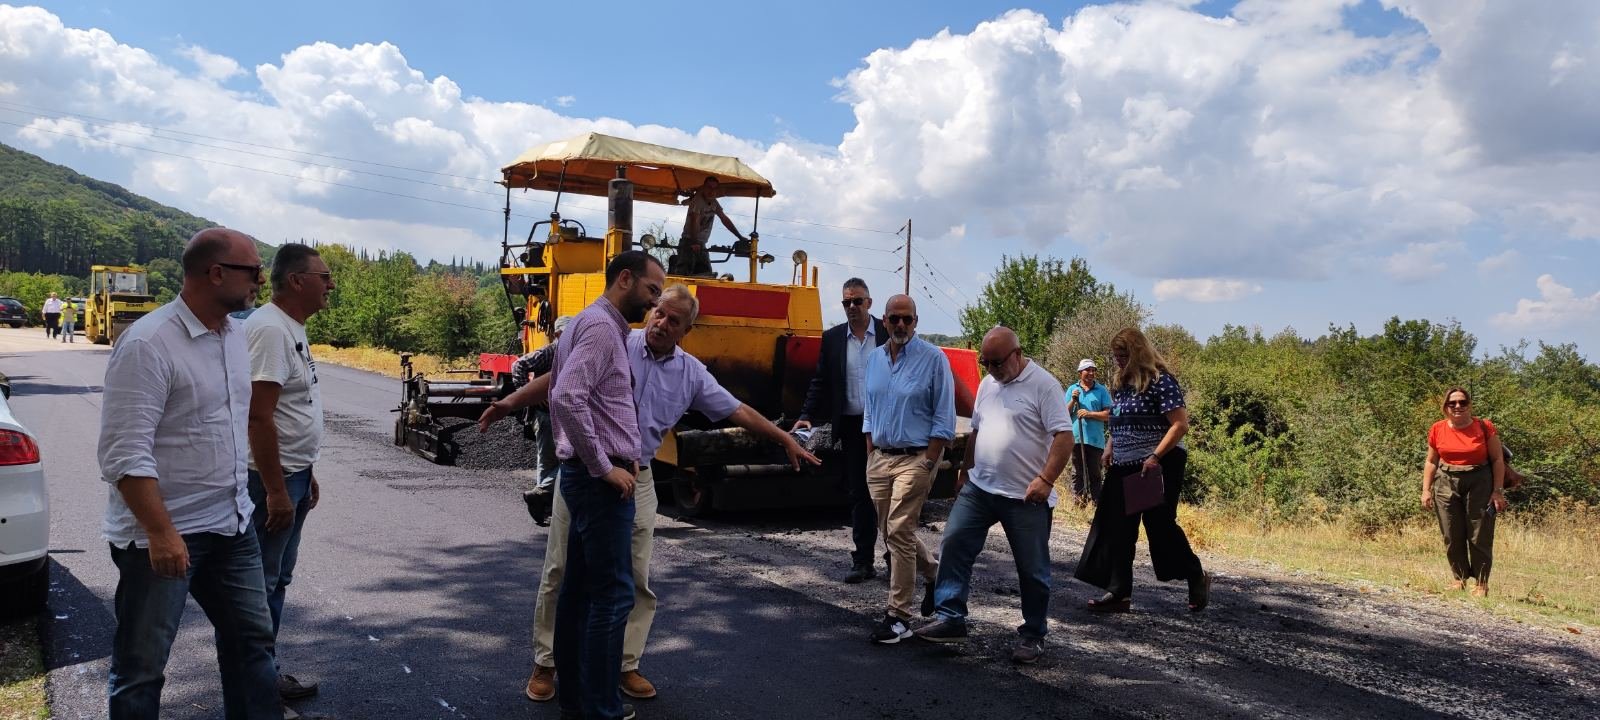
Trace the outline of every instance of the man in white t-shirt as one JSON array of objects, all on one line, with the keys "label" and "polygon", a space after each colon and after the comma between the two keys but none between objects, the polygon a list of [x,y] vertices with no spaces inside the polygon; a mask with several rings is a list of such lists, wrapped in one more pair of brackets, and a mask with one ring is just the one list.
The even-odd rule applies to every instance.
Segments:
[{"label": "man in white t-shirt", "polygon": [[[313,472],[323,434],[324,422],[316,371],[305,329],[306,319],[328,305],[328,298],[335,285],[327,265],[313,247],[289,242],[278,249],[271,269],[272,301],[253,312],[244,324],[251,361],[252,393],[249,414],[249,493],[255,505],[253,520],[261,546],[265,585],[275,638],[280,627],[285,596],[296,564],[301,534],[309,512],[317,505],[321,490]],[[280,671],[277,690],[284,700],[303,698],[317,693],[317,683],[305,683]]]},{"label": "man in white t-shirt", "polygon": [[914,635],[935,642],[954,642],[967,638],[967,606],[972,568],[992,525],[1001,523],[1013,553],[1019,578],[1024,622],[1018,629],[1021,638],[1012,655],[1012,661],[1031,665],[1042,656],[1050,592],[1049,540],[1053,508],[1059,499],[1053,485],[1067,464],[1074,442],[1061,384],[1041,367],[1022,355],[1018,336],[1009,328],[997,327],[985,334],[978,360],[988,371],[977,392],[965,458],[958,479],[959,493],[949,515],[943,537],[935,597],[936,620],[916,630]]}]

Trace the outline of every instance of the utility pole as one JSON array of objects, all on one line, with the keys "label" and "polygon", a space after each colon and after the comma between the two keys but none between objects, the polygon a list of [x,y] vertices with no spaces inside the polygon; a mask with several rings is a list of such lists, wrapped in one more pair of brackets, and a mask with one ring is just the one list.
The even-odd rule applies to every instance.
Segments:
[{"label": "utility pole", "polygon": [[906,250],[905,263],[905,271],[904,292],[909,298],[910,294],[912,269],[912,219],[908,218],[905,228],[906,233],[905,246]]}]

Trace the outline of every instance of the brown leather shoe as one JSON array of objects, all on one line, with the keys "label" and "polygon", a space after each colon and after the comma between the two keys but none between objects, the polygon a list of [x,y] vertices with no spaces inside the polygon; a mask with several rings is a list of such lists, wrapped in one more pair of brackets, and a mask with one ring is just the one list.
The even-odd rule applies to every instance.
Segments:
[{"label": "brown leather shoe", "polygon": [[653,685],[636,670],[622,673],[619,685],[622,692],[630,697],[638,699],[648,699],[656,697],[657,691]]},{"label": "brown leather shoe", "polygon": [[537,665],[526,685],[525,694],[531,701],[542,702],[550,700],[554,697],[556,692],[555,681],[556,672],[554,668]]}]

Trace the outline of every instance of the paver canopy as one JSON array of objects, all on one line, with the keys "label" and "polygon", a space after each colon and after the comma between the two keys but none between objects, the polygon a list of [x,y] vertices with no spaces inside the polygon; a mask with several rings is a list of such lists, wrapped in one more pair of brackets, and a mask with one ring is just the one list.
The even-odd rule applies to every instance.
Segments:
[{"label": "paver canopy", "polygon": [[724,197],[772,197],[776,194],[770,182],[737,158],[683,150],[595,133],[587,134],[530,148],[502,170],[502,184],[510,188],[526,188],[606,197],[608,181],[617,176],[617,166],[626,166],[628,179],[633,182],[635,199],[675,205],[679,196],[699,186],[709,177],[714,177],[720,182],[720,195]]}]

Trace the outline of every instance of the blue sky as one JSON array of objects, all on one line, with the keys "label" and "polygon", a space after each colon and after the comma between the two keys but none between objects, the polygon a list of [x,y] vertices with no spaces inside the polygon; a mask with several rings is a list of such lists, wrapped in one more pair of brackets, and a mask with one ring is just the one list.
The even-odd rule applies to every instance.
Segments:
[{"label": "blue sky", "polygon": [[[996,2],[738,3],[584,5],[460,3],[443,13],[437,5],[365,2],[246,4],[47,2],[47,15],[0,11],[28,52],[0,53],[0,101],[482,178],[522,147],[590,129],[743,157],[774,179],[781,197],[763,208],[762,234],[780,257],[801,246],[823,265],[825,285],[859,273],[877,288],[895,287],[896,237],[778,221],[783,218],[890,231],[915,218],[925,331],[946,332],[1002,254],[1083,255],[1098,274],[1204,338],[1229,323],[1318,335],[1332,323],[1374,332],[1389,315],[1460,320],[1487,351],[1524,337],[1600,347],[1600,264],[1600,39],[1582,29],[1600,21],[1600,5],[1576,0],[1527,6],[1502,0],[1467,9],[1448,0],[1306,0],[1299,2],[1032,3],[1025,8]],[[476,205],[493,203],[473,189],[439,189],[182,145],[13,109],[3,113],[0,140],[267,238],[305,234],[438,257],[491,254],[498,224],[484,213],[329,187],[328,179]],[[93,141],[89,137],[210,157],[206,165]],[[271,166],[279,176],[229,172],[215,163]],[[641,208],[641,216],[674,217],[673,208]],[[783,262],[763,279],[788,277]]]}]

